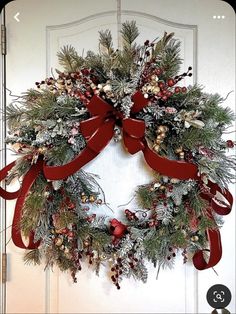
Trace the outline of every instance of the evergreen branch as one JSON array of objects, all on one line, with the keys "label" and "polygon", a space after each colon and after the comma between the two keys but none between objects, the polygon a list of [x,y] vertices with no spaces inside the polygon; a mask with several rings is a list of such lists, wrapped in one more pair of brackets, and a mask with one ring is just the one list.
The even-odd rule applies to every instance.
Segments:
[{"label": "evergreen branch", "polygon": [[40,265],[42,257],[40,253],[39,249],[35,249],[28,251],[24,256],[23,261],[24,259],[25,264],[31,265],[30,264],[36,265]]},{"label": "evergreen branch", "polygon": [[135,21],[127,21],[123,23],[122,22],[122,27],[120,33],[121,31],[123,42],[124,42],[124,46],[129,45],[127,46],[131,46],[132,44],[138,36],[139,34],[138,28]]},{"label": "evergreen branch", "polygon": [[67,45],[63,47],[62,46],[61,51],[60,50],[57,54],[58,60],[59,60],[59,64],[63,66],[64,70],[69,72],[73,72],[77,70],[82,67],[84,63],[84,59],[78,55],[78,54],[75,49],[75,48],[70,45]]},{"label": "evergreen branch", "polygon": [[155,45],[154,49],[152,53],[152,56],[155,58],[156,57],[163,52],[165,48],[169,41],[173,38],[174,34],[174,33],[167,34],[167,32],[164,32],[164,34],[163,38],[158,41]]},{"label": "evergreen branch", "polygon": [[113,52],[113,48],[112,37],[110,30],[107,30],[103,31],[99,31],[99,42],[102,47],[106,49],[106,52],[108,55],[112,53]]},{"label": "evergreen branch", "polygon": [[13,130],[14,129],[18,128],[21,124],[22,122],[27,121],[27,111],[24,107],[20,107],[17,105],[12,103],[7,106],[6,113],[6,118],[8,123],[8,127]]}]

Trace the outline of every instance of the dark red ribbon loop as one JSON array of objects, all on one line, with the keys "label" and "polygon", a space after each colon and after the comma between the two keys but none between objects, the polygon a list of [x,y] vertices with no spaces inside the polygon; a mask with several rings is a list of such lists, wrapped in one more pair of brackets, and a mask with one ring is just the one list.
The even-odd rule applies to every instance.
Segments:
[{"label": "dark red ribbon loop", "polygon": [[[201,197],[208,201],[209,207],[219,215],[225,215],[229,214],[232,208],[233,201],[233,197],[231,193],[227,190],[222,190],[217,184],[212,182],[213,181],[208,180],[207,186],[209,190],[206,190],[201,193]],[[213,267],[220,261],[222,254],[222,250],[221,239],[219,230],[207,229],[207,235],[209,243],[209,259],[207,263],[204,257],[204,250],[200,250],[195,253],[193,257],[193,263],[196,268],[200,270],[203,270],[208,268]],[[216,201],[217,193],[222,196],[223,196],[227,202],[227,203],[224,202],[221,206],[218,199]],[[213,221],[214,219],[211,211],[208,210],[208,215]]]},{"label": "dark red ribbon loop", "polygon": [[213,267],[219,262],[222,256],[222,252],[221,239],[219,230],[215,230],[209,229],[208,228],[207,233],[210,249],[210,253],[208,262],[206,262],[204,255],[204,251],[207,251],[205,250],[200,250],[195,253],[193,257],[193,263],[195,267],[199,270],[202,270]]},{"label": "dark red ribbon loop", "polygon": [[[0,188],[0,197],[1,197],[7,200],[12,200],[17,198],[19,194],[20,190],[20,189],[14,192],[9,192],[5,190],[1,187]],[[16,162],[15,160],[14,162],[13,162],[9,164],[1,170],[0,171],[0,182],[6,178],[8,174],[9,171],[15,166]]]},{"label": "dark red ribbon loop", "polygon": [[20,226],[20,223],[22,215],[22,210],[25,200],[30,189],[42,170],[43,166],[43,160],[39,159],[36,164],[33,164],[30,169],[26,174],[23,179],[22,184],[19,195],[16,202],[14,215],[13,219],[12,230],[12,238],[13,242],[17,247],[25,249],[34,249],[38,247],[40,243],[39,241],[35,243],[34,240],[34,232],[32,231],[30,232],[29,237],[29,241],[28,245],[25,245],[22,238]]}]

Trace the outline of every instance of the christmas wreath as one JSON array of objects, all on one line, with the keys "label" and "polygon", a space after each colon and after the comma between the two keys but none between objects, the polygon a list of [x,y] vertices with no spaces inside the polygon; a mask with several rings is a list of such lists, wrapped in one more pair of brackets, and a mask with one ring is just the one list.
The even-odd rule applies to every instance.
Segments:
[{"label": "christmas wreath", "polygon": [[[17,177],[21,183],[19,190],[12,193],[1,187],[0,194],[4,199],[16,199],[15,210],[12,227],[12,240],[16,246],[27,249],[24,259],[27,263],[39,264],[44,261],[47,267],[57,265],[62,271],[69,270],[75,282],[77,271],[81,270],[81,261],[87,261],[98,274],[101,265],[109,265],[113,282],[119,290],[121,278],[133,276],[146,283],[147,277],[146,261],[150,261],[159,268],[172,265],[178,252],[182,254],[184,264],[190,259],[199,271],[218,264],[222,254],[219,228],[222,224],[221,216],[229,213],[232,206],[232,196],[226,186],[234,179],[235,156],[226,156],[227,151],[235,145],[232,140],[225,141],[222,137],[234,119],[233,111],[220,105],[225,100],[217,94],[206,94],[199,85],[185,87],[182,83],[192,75],[190,66],[186,72],[179,74],[180,63],[180,43],[170,34],[165,33],[162,38],[151,42],[147,39],[142,46],[134,43],[139,34],[135,21],[122,23],[123,50],[114,49],[110,30],[99,32],[99,53],[88,51],[85,57],[80,57],[72,46],[64,46],[58,54],[59,62],[64,68],[63,72],[56,70],[57,76],[48,77],[7,106],[7,116],[9,131],[6,141],[20,157],[0,171],[0,179],[9,184]],[[137,187],[133,194],[139,204],[139,209],[123,208],[123,221],[94,213],[92,209],[105,204],[104,193],[95,175],[85,172],[82,167],[93,160],[106,146],[112,138],[116,141],[122,141],[126,150],[131,154],[142,152],[145,161],[155,173],[154,181]],[[29,239],[27,244],[22,240],[23,235]]]}]

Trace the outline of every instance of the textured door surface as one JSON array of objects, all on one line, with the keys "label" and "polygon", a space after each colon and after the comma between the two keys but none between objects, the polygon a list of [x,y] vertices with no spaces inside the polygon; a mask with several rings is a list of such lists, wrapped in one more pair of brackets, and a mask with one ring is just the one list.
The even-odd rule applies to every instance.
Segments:
[{"label": "textured door surface", "polygon": [[[152,40],[166,32],[175,32],[175,36],[181,41],[181,54],[183,61],[182,70],[192,65],[194,76],[185,81],[186,85],[198,82],[206,86],[206,92],[217,92],[225,97],[234,87],[234,60],[235,56],[234,45],[234,11],[224,2],[219,1],[183,0],[179,1],[169,0],[148,0],[144,1],[126,0],[121,1],[109,0],[92,1],[72,0],[41,0],[40,4],[34,0],[19,0],[8,4],[6,9],[8,45],[7,66],[7,86],[14,94],[18,94],[33,86],[35,81],[42,79],[56,68],[60,68],[55,54],[64,45],[71,44],[82,54],[89,50],[98,50],[98,30],[109,28],[112,32],[114,44],[120,46],[119,29],[122,22],[135,19],[140,30],[139,43],[148,39]],[[215,268],[219,276],[211,269],[199,273],[190,265],[183,265],[181,256],[177,257],[175,269],[161,271],[156,281],[156,269],[149,265],[149,278],[146,284],[132,280],[123,280],[121,290],[117,291],[111,283],[107,272],[102,270],[98,278],[86,265],[78,275],[78,283],[74,284],[68,274],[61,274],[56,268],[52,271],[44,271],[43,267],[25,266],[22,260],[23,252],[10,242],[7,247],[9,265],[7,289],[7,313],[208,313],[212,311],[206,301],[206,292],[212,284],[221,283],[227,285],[234,296],[235,282],[235,220],[234,211],[225,220],[225,225],[222,230],[223,258]],[[99,182],[106,193],[106,199],[115,212],[115,216],[119,217],[119,212],[123,207],[119,205],[129,203],[136,185],[150,181],[151,171],[144,165],[141,155],[130,156],[123,151],[120,144],[110,143],[108,147],[91,163],[84,170],[98,174],[102,178]],[[13,201],[7,204],[7,221],[10,226],[13,210]],[[234,97],[231,93],[224,104],[233,106]],[[13,17],[18,12],[20,13],[18,23]],[[223,15],[225,19],[213,19],[214,16]],[[235,304],[233,299],[229,309],[233,311]],[[8,162],[15,157],[8,153]],[[136,206],[131,202],[128,206]]]}]

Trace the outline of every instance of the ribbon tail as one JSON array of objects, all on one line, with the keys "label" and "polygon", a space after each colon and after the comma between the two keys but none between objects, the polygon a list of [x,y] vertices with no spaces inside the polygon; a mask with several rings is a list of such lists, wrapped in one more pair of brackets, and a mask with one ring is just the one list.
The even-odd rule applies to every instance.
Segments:
[{"label": "ribbon tail", "polygon": [[60,166],[48,166],[44,163],[43,169],[45,177],[50,180],[58,180],[63,179],[73,174],[80,169],[85,165],[96,157],[105,147],[111,139],[113,135],[114,121],[107,121],[91,136],[87,142],[87,145],[82,151],[79,155],[70,162],[64,165]]},{"label": "ribbon tail", "polygon": [[[4,189],[1,186],[0,188],[0,197],[4,198],[6,200],[12,200],[17,198],[20,192],[20,189],[14,192],[9,192]],[[17,161],[15,161],[11,163],[7,165],[7,166],[0,170],[0,182],[6,178],[8,174],[8,170],[9,171],[15,166],[16,162]]]},{"label": "ribbon tail", "polygon": [[13,242],[17,247],[25,249],[34,249],[38,247],[40,243],[40,241],[39,241],[35,243],[34,240],[34,232],[32,231],[30,232],[29,237],[29,242],[27,246],[24,244],[21,233],[20,227],[19,225],[21,220],[22,214],[22,210],[25,200],[30,189],[40,173],[42,171],[43,161],[41,158],[36,164],[32,165],[30,169],[26,174],[23,179],[20,194],[16,202],[14,215],[13,219],[12,230],[12,238]]},{"label": "ribbon tail", "polygon": [[[231,193],[226,189],[222,190],[219,186],[219,185],[209,180],[207,185],[209,186],[212,193],[213,193],[215,197],[211,199],[211,205],[213,209],[217,214],[222,215],[226,215],[230,213],[232,208],[233,202],[233,197]],[[219,200],[218,201],[216,200],[217,192],[227,200],[228,204],[227,205],[224,201],[223,204],[225,205],[220,205]]]},{"label": "ribbon tail", "polygon": [[47,166],[45,162],[43,166],[43,171],[46,178],[50,180],[60,180],[65,178],[73,174],[79,170],[85,165],[96,157],[99,153],[94,151],[87,147],[79,154],[79,155],[70,162],[64,165],[58,166]]},{"label": "ribbon tail", "polygon": [[150,149],[146,143],[145,147],[143,151],[144,157],[148,165],[154,170],[163,175],[164,175],[182,180],[191,179],[197,179],[197,170],[198,172],[197,166],[191,163],[173,160],[170,160],[166,158],[160,156],[156,153]]},{"label": "ribbon tail", "polygon": [[207,263],[204,257],[204,250],[200,250],[195,253],[193,257],[193,263],[196,269],[200,270],[204,270],[215,266],[220,260],[222,256],[222,252],[221,239],[219,230],[215,230],[209,229],[207,231],[208,239],[210,246],[210,254],[208,262]]}]

